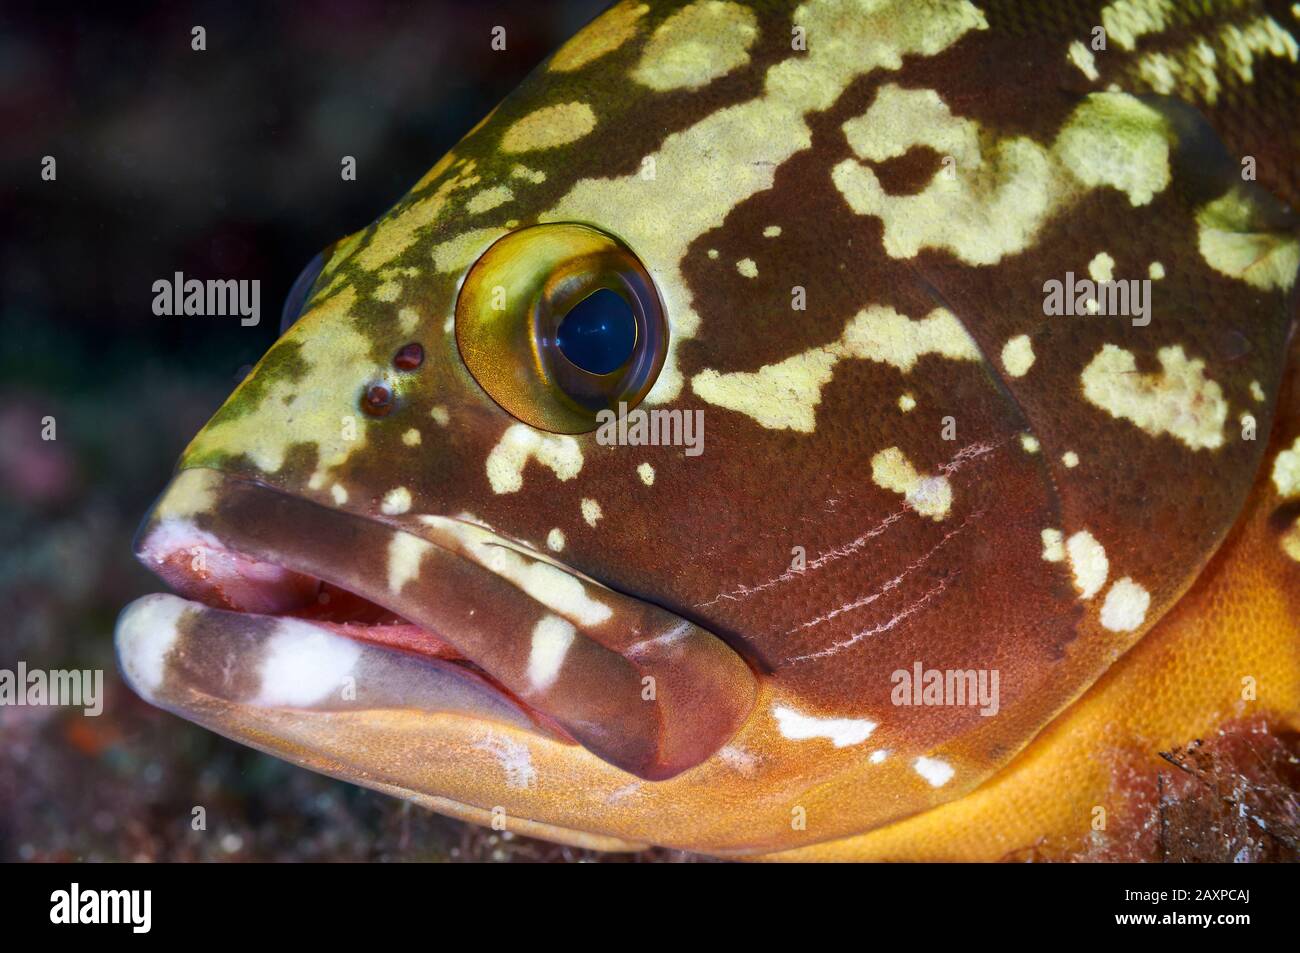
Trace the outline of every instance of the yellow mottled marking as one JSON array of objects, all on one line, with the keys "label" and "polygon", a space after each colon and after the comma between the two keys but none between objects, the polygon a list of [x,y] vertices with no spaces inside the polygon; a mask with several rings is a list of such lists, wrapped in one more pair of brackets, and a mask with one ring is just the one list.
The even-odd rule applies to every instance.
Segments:
[{"label": "yellow mottled marking", "polygon": [[417,192],[431,185],[450,169],[457,158],[454,152],[448,152],[438,160],[430,170],[417,182],[412,191]]},{"label": "yellow mottled marking", "polygon": [[1294,38],[1271,17],[1261,16],[1243,23],[1228,23],[1208,37],[1201,37],[1183,46],[1167,51],[1154,51],[1141,56],[1136,63],[1136,74],[1157,93],[1177,95],[1192,102],[1201,101],[1213,106],[1233,78],[1244,86],[1253,83],[1256,63],[1269,56],[1296,63],[1300,50]]},{"label": "yellow mottled marking", "polygon": [[872,306],[858,314],[848,326],[841,340],[841,356],[866,359],[889,364],[906,373],[910,371],[922,356],[936,355],[953,360],[976,361],[980,359],[977,345],[957,318],[944,308],[936,308],[923,319],[914,321],[888,307]]},{"label": "yellow mottled marking", "polygon": [[1292,525],[1283,535],[1280,540],[1280,545],[1284,553],[1293,560],[1300,562],[1300,518],[1297,518]]},{"label": "yellow mottled marking", "polygon": [[608,605],[592,597],[583,581],[565,571],[540,559],[527,559],[507,547],[481,543],[470,547],[475,558],[492,571],[513,583],[528,595],[555,612],[581,625],[598,625],[611,617],[612,611]]},{"label": "yellow mottled marking", "polygon": [[590,589],[601,590],[588,584],[540,554],[523,554],[505,544],[492,532],[469,523],[473,518],[466,514],[456,520],[433,515],[421,517],[423,523],[454,535],[464,546],[467,555],[548,608],[580,625],[597,625],[611,618],[612,608],[592,595]]},{"label": "yellow mottled marking", "polygon": [[1300,496],[1300,438],[1297,438],[1290,449],[1281,451],[1275,459],[1271,474],[1273,482],[1280,496],[1285,499]]},{"label": "yellow mottled marking", "polygon": [[387,515],[400,515],[410,511],[412,500],[409,489],[403,486],[399,486],[389,491],[384,497],[381,503],[381,512]]},{"label": "yellow mottled marking", "polygon": [[743,413],[770,429],[788,429],[812,433],[816,428],[815,409],[820,402],[822,388],[831,380],[836,363],[845,358],[865,359],[890,364],[906,374],[922,356],[934,354],[953,360],[980,360],[978,347],[954,315],[942,308],[935,309],[926,318],[914,321],[886,306],[872,306],[855,316],[838,342],[820,346],[754,372],[721,373],[708,368],[691,379],[692,391],[710,403]]},{"label": "yellow mottled marking", "polygon": [[570,102],[541,108],[519,119],[508,128],[502,138],[500,148],[507,153],[521,153],[549,149],[572,143],[588,135],[596,126],[595,114],[585,102]]},{"label": "yellow mottled marking", "polygon": [[582,468],[583,458],[580,446],[572,436],[543,433],[523,424],[515,424],[508,428],[497,445],[490,452],[486,461],[487,476],[494,492],[500,494],[517,492],[522,486],[524,468],[529,459],[534,459],[551,470],[560,481],[572,480]]},{"label": "yellow mottled marking", "polygon": [[396,532],[390,541],[387,554],[388,582],[390,593],[399,594],[407,583],[418,577],[420,563],[424,555],[433,548],[433,544],[416,536],[403,532]]},{"label": "yellow mottled marking", "polygon": [[[364,229],[350,235],[343,239],[337,244],[328,261],[322,270],[322,275],[328,276],[334,273],[337,269],[356,249],[365,236]],[[342,277],[336,276],[336,281]]]},{"label": "yellow mottled marking", "polygon": [[216,471],[207,469],[187,469],[178,474],[157,506],[155,514],[159,519],[190,520],[198,514],[210,512],[217,502],[216,492],[222,479]]},{"label": "yellow mottled marking", "polygon": [[421,434],[419,430],[414,428],[410,428],[403,433],[402,440],[405,445],[409,447],[414,447],[420,445],[421,441]]},{"label": "yellow mottled marking", "polygon": [[402,285],[400,282],[390,280],[383,283],[376,288],[372,296],[377,300],[387,303],[391,303],[397,300],[401,293]]},{"label": "yellow mottled marking", "polygon": [[1108,282],[1113,280],[1114,276],[1113,272],[1115,261],[1109,254],[1103,251],[1097,254],[1089,263],[1088,268],[1090,277],[1097,282]]},{"label": "yellow mottled marking", "polygon": [[1066,542],[1065,548],[1074,577],[1075,586],[1083,599],[1090,599],[1104,586],[1109,570],[1109,564],[1104,548],[1088,531],[1084,530],[1072,535]]},{"label": "yellow mottled marking", "polygon": [[1049,562],[1063,562],[1066,558],[1066,553],[1063,534],[1059,529],[1048,528],[1041,531],[1041,539],[1043,548],[1042,559]]},{"label": "yellow mottled marking", "polygon": [[1064,466],[1071,469],[1078,466],[1079,462],[1079,456],[1073,451],[1067,451],[1062,455],[1061,459]]},{"label": "yellow mottled marking", "polygon": [[514,199],[513,191],[507,186],[499,185],[480,190],[466,202],[466,210],[471,214],[480,214],[496,208]]},{"label": "yellow mottled marking", "polygon": [[1258,289],[1289,291],[1294,283],[1300,260],[1300,242],[1291,234],[1254,231],[1252,223],[1258,211],[1249,193],[1242,186],[1237,186],[1197,211],[1198,247],[1203,258],[1209,265],[1222,274],[1241,280]]},{"label": "yellow mottled marking", "polygon": [[898,405],[901,411],[905,413],[909,412],[916,407],[916,401],[912,394],[904,393],[898,398]]},{"label": "yellow mottled marking", "polygon": [[[859,157],[875,161],[904,153],[910,145],[929,145],[952,159],[953,176],[941,168],[922,192],[904,195],[888,194],[870,167],[848,158],[832,169],[833,182],[855,214],[879,217],[885,228],[883,244],[891,258],[910,258],[926,247],[947,249],[968,264],[987,265],[1027,246],[1050,210],[1053,170],[1044,149],[1028,138],[1002,139],[986,157],[981,151],[976,123],[954,117],[931,90],[901,90],[889,95],[885,86],[863,118],[846,122],[844,130]],[[913,125],[915,113],[920,113],[926,120]]]},{"label": "yellow mottled marking", "polygon": [[736,270],[743,276],[749,278],[753,278],[757,276],[758,272],[757,266],[753,259],[748,258],[744,258],[736,261]]},{"label": "yellow mottled marking", "polygon": [[539,170],[533,170],[521,164],[515,164],[511,170],[511,175],[516,178],[522,179],[533,184],[540,184],[546,181],[546,174]]},{"label": "yellow mottled marking", "polygon": [[603,517],[603,512],[601,506],[596,500],[589,498],[583,498],[580,502],[580,507],[583,519],[589,526],[594,528],[599,520]]},{"label": "yellow mottled marking", "polygon": [[644,462],[638,465],[637,470],[639,476],[642,482],[647,486],[653,486],[655,479],[655,471],[652,465],[647,462]]},{"label": "yellow mottled marking", "polygon": [[1096,67],[1094,53],[1081,42],[1076,40],[1071,43],[1067,51],[1067,58],[1091,81],[1096,81],[1100,75]]},{"label": "yellow mottled marking", "polygon": [[1137,75],[1157,92],[1167,95],[1177,93],[1191,101],[1202,100],[1210,104],[1217,102],[1222,87],[1218,73],[1218,57],[1213,46],[1202,37],[1193,43],[1170,53],[1154,51],[1143,56],[1136,61]]},{"label": "yellow mottled marking", "polygon": [[640,20],[650,8],[645,4],[625,0],[613,7],[568,41],[553,57],[548,68],[554,72],[569,72],[577,70],[619,48],[636,34]]},{"label": "yellow mottled marking", "polygon": [[952,488],[946,476],[921,476],[898,447],[891,447],[874,455],[872,459],[872,479],[878,486],[903,495],[908,505],[919,514],[940,521],[948,515],[953,501]]},{"label": "yellow mottled marking", "polygon": [[753,372],[722,373],[706,368],[690,382],[694,393],[709,403],[745,414],[768,429],[790,429],[802,432],[813,432],[816,426],[815,409],[820,402],[822,388],[830,381],[839,356],[830,348],[817,348]]},{"label": "yellow mottled marking", "polygon": [[413,203],[400,212],[381,221],[368,244],[356,254],[355,261],[362,268],[370,272],[392,262],[414,242],[421,230],[435,224],[451,195],[458,190],[470,187],[478,181],[478,177],[469,174],[474,166],[471,162],[445,180],[432,195]]},{"label": "yellow mottled marking", "polygon": [[559,552],[563,550],[566,542],[565,535],[562,530],[557,527],[550,530],[547,536],[546,543],[549,549],[555,552]]},{"label": "yellow mottled marking", "polygon": [[675,357],[681,342],[697,335],[700,320],[680,268],[689,247],[702,235],[722,224],[731,210],[748,197],[771,187],[777,166],[812,143],[805,115],[829,108],[855,78],[878,69],[898,70],[907,54],[935,55],[969,31],[988,27],[981,12],[970,2],[954,2],[937,8],[909,0],[811,0],[797,8],[792,18],[817,40],[767,70],[762,94],[753,100],[714,110],[690,127],[667,136],[654,156],[657,175],[649,182],[637,170],[617,178],[581,179],[551,210],[539,216],[541,221],[597,221],[629,243],[655,278],[672,325],[666,362],[646,401],[660,403],[676,399],[684,382]]},{"label": "yellow mottled marking", "polygon": [[1135,50],[1137,41],[1142,36],[1163,31],[1169,25],[1169,17],[1176,11],[1172,0],[1117,0],[1101,10],[1101,23],[1109,39],[1125,50]]},{"label": "yellow mottled marking", "polygon": [[435,246],[432,251],[434,266],[439,273],[452,273],[467,268],[475,262],[481,254],[499,238],[507,233],[508,229],[500,227],[488,227],[466,231]]},{"label": "yellow mottled marking", "polygon": [[908,89],[889,83],[882,86],[866,113],[843,124],[842,129],[855,154],[864,159],[879,162],[902,156],[915,146],[925,145],[942,155],[949,155],[959,164],[978,162],[980,149],[978,129],[975,123],[953,115],[948,107],[933,89]]},{"label": "yellow mottled marking", "polygon": [[879,217],[884,227],[884,249],[893,258],[911,258],[924,248],[945,248],[970,265],[988,265],[1030,247],[1043,223],[1057,210],[1078,201],[1090,189],[1105,185],[1125,191],[1133,205],[1146,204],[1169,183],[1168,153],[1172,135],[1161,115],[1132,96],[1120,93],[1091,93],[1070,116],[1049,150],[1025,137],[982,138],[978,123],[955,115],[932,90],[908,90],[886,83],[864,115],[842,126],[856,156],[875,162],[902,154],[914,146],[927,145],[944,155],[945,162],[921,193],[902,195],[888,194],[870,166],[848,159],[833,167],[832,180],[854,213]]},{"label": "yellow mottled marking", "polygon": [[1219,385],[1204,375],[1204,361],[1187,358],[1181,346],[1164,347],[1156,354],[1163,370],[1156,374],[1139,374],[1133,353],[1107,343],[1082,372],[1083,393],[1088,402],[1117,418],[1128,420],[1153,437],[1168,433],[1193,450],[1218,448],[1224,443],[1223,427],[1227,414],[1227,405]]},{"label": "yellow mottled marking", "polygon": [[533,628],[527,672],[532,689],[543,692],[552,685],[557,677],[576,635],[576,629],[572,623],[553,615],[546,615]]},{"label": "yellow mottled marking", "polygon": [[757,20],[753,12],[741,4],[717,0],[700,0],[672,14],[653,33],[631,77],[639,83],[657,91],[699,88],[749,63],[748,50],[758,36]]},{"label": "yellow mottled marking", "polygon": [[1002,363],[1008,374],[1014,377],[1022,377],[1029,371],[1035,360],[1035,356],[1029,336],[1022,334],[1009,339],[1004,346],[1002,352]]},{"label": "yellow mottled marking", "polygon": [[1170,181],[1169,150],[1173,137],[1164,118],[1156,110],[1129,94],[1108,92],[1090,95],[1075,111],[1058,137],[1054,149],[1062,164],[1081,182],[1090,187],[1106,185],[1124,192],[1134,207],[1148,204]]},{"label": "yellow mottled marking", "polygon": [[1263,53],[1295,63],[1300,56],[1300,48],[1292,35],[1282,28],[1271,16],[1260,16],[1241,26],[1231,22],[1220,29],[1219,38],[1225,49],[1224,60],[1227,66],[1235,72],[1240,80],[1247,83],[1253,82],[1255,58]]},{"label": "yellow mottled marking", "polygon": [[1137,630],[1144,622],[1150,603],[1150,596],[1146,589],[1128,577],[1124,577],[1113,584],[1107,593],[1100,614],[1101,625],[1108,630],[1116,632],[1129,632]]}]

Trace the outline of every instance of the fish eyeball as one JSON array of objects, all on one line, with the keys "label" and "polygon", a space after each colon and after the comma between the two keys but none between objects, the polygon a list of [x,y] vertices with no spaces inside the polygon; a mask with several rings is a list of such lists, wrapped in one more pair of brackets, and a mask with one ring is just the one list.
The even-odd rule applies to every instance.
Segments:
[{"label": "fish eyeball", "polygon": [[455,314],[456,337],[461,356],[476,381],[498,405],[526,424],[556,433],[585,433],[596,429],[600,412],[634,407],[646,396],[662,369],[667,351],[668,325],[653,279],[632,250],[615,238],[593,227],[574,223],[555,223],[522,228],[499,239],[472,266],[459,293]]}]

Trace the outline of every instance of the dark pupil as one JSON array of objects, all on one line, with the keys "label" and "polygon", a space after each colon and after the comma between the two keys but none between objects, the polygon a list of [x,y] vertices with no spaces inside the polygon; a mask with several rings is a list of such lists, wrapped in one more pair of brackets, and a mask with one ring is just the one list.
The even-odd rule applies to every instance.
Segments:
[{"label": "dark pupil", "polygon": [[609,289],[600,289],[581,301],[571,309],[561,322],[556,335],[556,342],[562,354],[571,362],[580,368],[594,374],[608,374],[624,365],[632,353],[636,339],[636,324],[630,305],[621,295]]}]

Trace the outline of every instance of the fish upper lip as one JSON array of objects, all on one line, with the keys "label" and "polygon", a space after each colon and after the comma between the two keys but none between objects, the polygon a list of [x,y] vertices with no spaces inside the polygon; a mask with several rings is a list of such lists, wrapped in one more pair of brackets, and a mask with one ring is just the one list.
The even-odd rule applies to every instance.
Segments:
[{"label": "fish upper lip", "polygon": [[[729,740],[748,715],[758,689],[747,664],[717,637],[659,607],[612,590],[541,553],[465,519],[429,515],[400,523],[344,512],[249,478],[208,469],[187,469],[179,473],[137,534],[136,555],[181,593],[241,610],[293,616],[319,579],[386,609],[456,649],[550,734],[568,735],[604,760],[649,780],[669,777],[705,759]],[[174,562],[191,556],[186,541],[231,561],[201,575]]]},{"label": "fish upper lip", "polygon": [[[200,530],[185,545],[151,551],[148,544],[163,521],[154,519],[152,510],[138,529],[132,543],[136,558],[162,578],[176,594],[214,609],[273,618],[299,619],[351,639],[415,654],[427,660],[447,663],[475,678],[523,712],[542,735],[570,744],[578,743],[559,723],[515,694],[483,668],[471,661],[435,630],[404,618],[398,599],[372,600],[296,568],[287,560],[257,561]],[[193,571],[169,572],[166,568],[174,556],[193,557],[201,550],[206,559],[261,567],[263,576],[243,579],[252,585],[231,591],[229,585],[206,586],[213,574]],[[389,613],[396,618],[389,622],[342,619],[310,612],[317,600],[308,597],[324,593],[326,586]],[[457,517],[449,517],[445,520],[494,537],[494,544],[545,561],[577,576],[577,572],[522,542],[503,538],[484,525]],[[274,493],[286,492],[259,480],[236,474],[223,474],[224,479],[244,482]],[[275,591],[279,582],[272,573],[300,577],[298,591]],[[399,521],[377,517],[370,520],[398,531],[410,532]],[[416,630],[426,639],[403,637],[402,629]]]}]

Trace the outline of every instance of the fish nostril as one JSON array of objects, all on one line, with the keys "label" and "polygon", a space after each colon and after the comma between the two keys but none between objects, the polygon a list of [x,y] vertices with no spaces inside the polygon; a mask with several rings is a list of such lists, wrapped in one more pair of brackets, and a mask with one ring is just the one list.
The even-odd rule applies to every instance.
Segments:
[{"label": "fish nostril", "polygon": [[362,395],[361,404],[363,411],[369,415],[379,417],[387,416],[393,406],[393,397],[391,391],[383,385],[372,385]]},{"label": "fish nostril", "polygon": [[394,366],[400,370],[416,370],[422,365],[424,358],[424,351],[422,345],[413,342],[405,345],[399,349],[394,358]]}]

